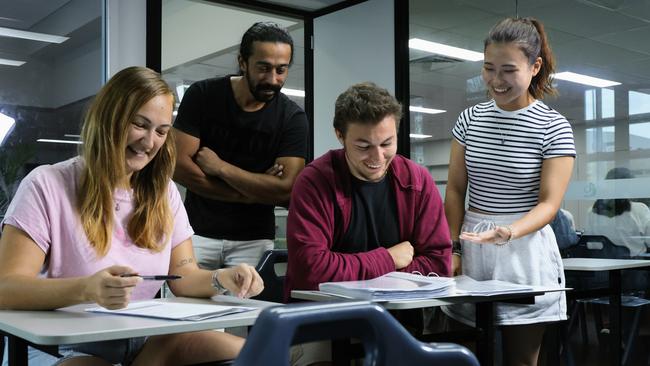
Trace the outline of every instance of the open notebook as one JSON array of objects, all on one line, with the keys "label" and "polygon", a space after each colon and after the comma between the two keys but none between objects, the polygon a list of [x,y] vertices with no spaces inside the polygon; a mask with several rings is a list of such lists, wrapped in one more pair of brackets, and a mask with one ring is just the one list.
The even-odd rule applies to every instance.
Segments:
[{"label": "open notebook", "polygon": [[237,306],[226,306],[220,305],[167,302],[154,300],[148,300],[146,301],[132,302],[126,308],[114,310],[109,310],[102,307],[96,307],[85,309],[87,312],[106,313],[118,315],[125,315],[158,318],[176,320],[181,320],[198,321],[216,317],[248,311],[254,310],[256,308]]},{"label": "open notebook", "polygon": [[444,296],[452,293],[454,281],[452,278],[444,277],[433,277],[401,272],[392,272],[382,276],[369,280],[334,282],[328,282],[319,284],[319,291],[360,299],[381,301],[388,300],[423,299]]}]

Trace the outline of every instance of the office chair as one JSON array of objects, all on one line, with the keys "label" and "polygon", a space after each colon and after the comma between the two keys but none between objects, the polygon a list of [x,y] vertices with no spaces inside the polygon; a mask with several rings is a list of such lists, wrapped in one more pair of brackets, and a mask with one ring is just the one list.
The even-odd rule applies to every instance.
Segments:
[{"label": "office chair", "polygon": [[273,302],[282,303],[284,295],[284,281],[285,277],[284,272],[280,275],[276,272],[276,264],[282,263],[286,264],[288,260],[288,254],[286,249],[273,249],[265,252],[256,267],[256,269],[264,282],[264,290],[258,295],[254,299]]},{"label": "office chair", "polygon": [[365,350],[364,366],[402,366],[438,365],[479,366],[476,357],[464,347],[448,343],[425,344],[415,339],[383,308],[369,302],[348,302],[322,303],[296,304],[267,308],[259,316],[239,356],[235,361],[234,366],[252,366],[256,365],[275,366],[285,366],[289,364],[290,345],[331,339],[352,338],[359,339]]},{"label": "office chair", "polygon": [[[600,235],[582,235],[577,245],[566,249],[565,253],[567,257],[590,258],[630,259],[630,254],[628,248],[615,245],[607,237]],[[595,331],[598,336],[599,343],[603,341],[602,333],[605,328],[600,307],[609,305],[609,297],[580,299],[575,302],[570,310],[571,318],[568,325],[569,333],[575,324],[576,317],[581,325],[583,344],[588,344],[588,336],[585,311],[585,304],[593,304],[595,322],[594,323]],[[622,364],[626,365],[630,358],[633,347],[638,334],[642,309],[646,305],[650,304],[650,300],[643,298],[643,292],[632,292],[621,296],[621,307],[633,309],[633,313],[628,334],[625,338],[625,348],[623,354]],[[607,273],[589,273],[571,272],[566,278],[567,286],[579,289],[591,289],[608,287],[609,283]],[[622,283],[636,283],[640,281],[636,278],[640,273],[636,272],[624,273]]]}]

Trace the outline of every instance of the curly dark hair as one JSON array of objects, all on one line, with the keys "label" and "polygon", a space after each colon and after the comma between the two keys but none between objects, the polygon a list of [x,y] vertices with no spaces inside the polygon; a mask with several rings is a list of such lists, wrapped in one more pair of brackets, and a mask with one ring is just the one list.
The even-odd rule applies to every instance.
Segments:
[{"label": "curly dark hair", "polygon": [[247,62],[250,57],[253,53],[253,45],[254,41],[263,42],[284,43],[289,45],[291,49],[291,56],[289,65],[293,64],[294,47],[293,40],[288,31],[277,24],[272,22],[256,22],[245,32],[240,43],[239,56],[243,61]]}]

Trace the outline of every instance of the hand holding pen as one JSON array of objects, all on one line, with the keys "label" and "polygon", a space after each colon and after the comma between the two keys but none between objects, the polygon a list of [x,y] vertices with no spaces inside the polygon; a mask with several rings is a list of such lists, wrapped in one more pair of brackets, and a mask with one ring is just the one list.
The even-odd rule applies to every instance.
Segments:
[{"label": "hand holding pen", "polygon": [[143,280],[139,277],[121,277],[122,274],[135,272],[130,267],[115,265],[104,269],[90,276],[81,279],[83,283],[82,296],[82,301],[92,301],[105,308],[110,309],[117,309],[126,307],[130,300],[131,293],[135,286]]}]

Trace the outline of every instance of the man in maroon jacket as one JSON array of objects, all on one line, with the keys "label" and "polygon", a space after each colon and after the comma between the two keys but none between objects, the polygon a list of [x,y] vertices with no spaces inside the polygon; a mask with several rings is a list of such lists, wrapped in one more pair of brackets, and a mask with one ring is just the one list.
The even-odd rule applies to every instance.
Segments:
[{"label": "man in maroon jacket", "polygon": [[285,287],[285,299],[290,300],[290,291],[294,289],[315,290],[321,282],[371,279],[393,271],[418,272],[425,275],[433,273],[443,276],[450,276],[451,242],[442,200],[433,180],[426,169],[397,154],[397,134],[402,105],[387,91],[371,83],[360,83],[352,86],[337,98],[335,107],[334,130],[344,149],[330,151],[308,165],[297,179],[293,189],[287,223],[287,239],[289,258]]}]

